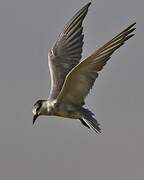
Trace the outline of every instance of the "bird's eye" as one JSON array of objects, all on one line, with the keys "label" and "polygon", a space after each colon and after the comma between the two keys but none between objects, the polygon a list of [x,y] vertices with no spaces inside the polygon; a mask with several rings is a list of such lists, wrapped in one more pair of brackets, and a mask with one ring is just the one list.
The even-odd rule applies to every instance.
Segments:
[{"label": "bird's eye", "polygon": [[36,109],[37,113],[38,112],[41,106],[38,106]]}]

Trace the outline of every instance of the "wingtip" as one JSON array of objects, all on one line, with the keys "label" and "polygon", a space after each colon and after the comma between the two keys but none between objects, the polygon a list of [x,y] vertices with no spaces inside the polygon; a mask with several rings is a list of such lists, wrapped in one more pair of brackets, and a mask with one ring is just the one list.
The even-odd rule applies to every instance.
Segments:
[{"label": "wingtip", "polygon": [[126,41],[135,35],[136,34],[131,34],[129,35],[125,38],[125,42]]},{"label": "wingtip", "polygon": [[92,1],[91,1],[87,3],[86,6],[89,7],[92,3]]},{"label": "wingtip", "polygon": [[[128,27],[131,28],[136,25],[136,22],[133,23]],[[136,28],[135,27],[135,29],[136,29]]]}]

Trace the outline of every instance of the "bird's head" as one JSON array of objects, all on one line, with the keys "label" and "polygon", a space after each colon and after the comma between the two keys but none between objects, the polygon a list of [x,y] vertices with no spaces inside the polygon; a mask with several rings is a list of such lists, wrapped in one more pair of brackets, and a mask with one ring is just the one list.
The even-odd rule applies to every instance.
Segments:
[{"label": "bird's head", "polygon": [[48,100],[38,100],[33,106],[32,110],[33,116],[33,124],[34,124],[36,120],[38,117],[38,116],[42,115],[46,115],[49,116],[54,114],[54,113],[53,109],[54,111],[54,106],[56,102],[57,101],[52,101],[52,102]]},{"label": "bird's head", "polygon": [[38,100],[33,106],[32,110],[33,116],[33,124],[34,124],[38,116],[43,115],[43,111],[45,110],[45,100]]}]

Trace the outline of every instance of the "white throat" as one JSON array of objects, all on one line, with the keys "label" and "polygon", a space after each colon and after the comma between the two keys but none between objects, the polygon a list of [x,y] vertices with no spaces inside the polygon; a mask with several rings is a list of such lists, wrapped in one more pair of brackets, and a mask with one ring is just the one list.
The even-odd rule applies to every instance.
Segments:
[{"label": "white throat", "polygon": [[53,114],[53,112],[55,108],[54,105],[55,107],[56,101],[57,100],[51,100],[53,101],[46,100],[48,101],[44,101],[42,105],[42,109],[41,107],[42,111],[43,116],[44,115],[48,115]]}]

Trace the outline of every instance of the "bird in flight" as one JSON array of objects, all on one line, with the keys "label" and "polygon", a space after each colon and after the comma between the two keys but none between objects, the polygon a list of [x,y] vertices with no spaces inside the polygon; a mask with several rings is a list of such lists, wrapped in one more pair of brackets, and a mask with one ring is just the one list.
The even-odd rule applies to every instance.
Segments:
[{"label": "bird in flight", "polygon": [[95,118],[93,113],[89,110],[84,107],[85,103],[85,99],[93,85],[95,81],[98,76],[99,71],[101,71],[114,52],[116,50],[120,47],[130,38],[135,34],[131,33],[137,28],[134,28],[135,23],[132,24],[116,36],[111,40],[101,47],[93,52],[90,56],[81,61],[81,57],[84,37],[83,32],[83,28],[82,24],[85,17],[91,4],[91,2],[89,2],[76,13],[65,26],[63,32],[59,36],[55,44],[48,52],[48,63],[50,72],[51,80],[51,88],[49,98],[46,100],[38,100],[34,105],[32,109],[33,115],[33,124],[34,124],[38,116],[42,115],[51,116],[58,116],[68,118],[76,119],[80,120],[83,125],[94,130],[95,132],[100,133],[101,129],[98,122]]}]

